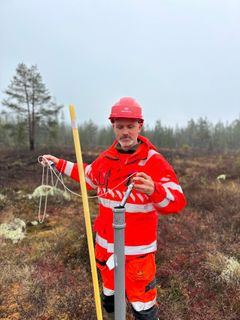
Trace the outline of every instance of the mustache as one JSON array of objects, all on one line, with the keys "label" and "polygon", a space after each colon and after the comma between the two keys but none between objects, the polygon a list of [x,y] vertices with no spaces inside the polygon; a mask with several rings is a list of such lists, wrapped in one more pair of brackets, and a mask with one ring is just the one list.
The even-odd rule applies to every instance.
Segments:
[{"label": "mustache", "polygon": [[120,140],[125,139],[130,139],[132,138],[128,135],[123,135],[125,136],[121,136],[120,139]]}]

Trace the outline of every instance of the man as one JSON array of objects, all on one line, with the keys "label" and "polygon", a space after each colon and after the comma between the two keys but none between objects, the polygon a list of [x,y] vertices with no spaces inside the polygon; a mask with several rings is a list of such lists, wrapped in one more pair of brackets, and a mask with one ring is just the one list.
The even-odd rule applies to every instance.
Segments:
[{"label": "man", "polygon": [[[85,176],[88,189],[96,189],[99,200],[99,214],[94,224],[94,229],[96,236],[95,254],[98,267],[101,273],[103,284],[102,300],[103,306],[109,315],[114,315],[114,272],[110,263],[114,251],[113,244],[113,208],[121,202],[129,182],[134,182],[133,190],[126,204],[125,252],[126,258],[125,268],[126,278],[126,296],[131,304],[135,319],[144,320],[158,320],[158,313],[156,302],[156,284],[155,275],[156,271],[155,258],[155,253],[157,249],[157,233],[158,213],[162,214],[177,213],[184,208],[186,201],[174,171],[166,160],[157,151],[148,139],[139,135],[143,125],[142,107],[131,97],[121,98],[114,106],[113,104],[109,118],[112,124],[116,139],[112,146],[104,152],[90,165],[85,165]],[[43,156],[54,162],[58,170],[79,181],[77,164],[48,155]]]}]

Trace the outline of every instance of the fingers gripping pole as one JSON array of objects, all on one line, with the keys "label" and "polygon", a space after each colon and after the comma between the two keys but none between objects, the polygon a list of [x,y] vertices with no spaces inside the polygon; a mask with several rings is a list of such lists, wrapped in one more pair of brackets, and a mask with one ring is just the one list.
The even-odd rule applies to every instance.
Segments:
[{"label": "fingers gripping pole", "polygon": [[91,268],[93,284],[96,309],[97,317],[98,320],[102,320],[102,312],[100,299],[99,288],[95,256],[94,252],[93,239],[89,209],[87,193],[82,157],[81,149],[80,140],[78,131],[76,123],[76,116],[74,106],[70,105],[69,109],[71,118],[72,129],[76,155],[79,174],[80,180],[80,185],[82,196],[84,215],[87,235],[88,247],[90,259]]}]

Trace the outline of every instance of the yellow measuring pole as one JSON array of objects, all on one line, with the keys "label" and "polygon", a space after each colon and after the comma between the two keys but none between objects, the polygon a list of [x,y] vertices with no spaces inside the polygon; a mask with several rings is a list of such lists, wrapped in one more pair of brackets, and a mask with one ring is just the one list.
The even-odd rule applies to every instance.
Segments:
[{"label": "yellow measuring pole", "polygon": [[91,268],[93,285],[94,289],[94,295],[96,308],[97,318],[98,320],[102,320],[102,313],[100,297],[98,279],[96,263],[94,250],[92,230],[91,223],[87,193],[85,178],[84,171],[80,141],[78,130],[76,122],[76,117],[74,105],[70,105],[69,108],[70,112],[72,129],[76,155],[79,175],[80,179],[80,187],[81,189],[83,206],[85,221],[87,235],[88,247],[90,259]]}]

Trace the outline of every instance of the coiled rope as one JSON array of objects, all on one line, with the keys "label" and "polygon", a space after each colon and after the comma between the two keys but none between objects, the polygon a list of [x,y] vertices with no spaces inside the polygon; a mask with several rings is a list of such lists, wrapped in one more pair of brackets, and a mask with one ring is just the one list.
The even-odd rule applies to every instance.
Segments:
[{"label": "coiled rope", "polygon": [[[56,170],[55,166],[51,164],[48,160],[48,159],[43,156],[39,156],[38,158],[38,162],[42,165],[42,173],[41,186],[47,189],[47,188],[50,190],[46,191],[45,198],[44,207],[42,211],[42,200],[43,196],[44,195],[40,194],[39,202],[38,215],[38,221],[39,223],[43,223],[46,217],[47,213],[46,214],[47,208],[48,194],[53,187],[57,187],[59,181],[64,188],[64,192],[68,192],[76,196],[81,197],[82,197],[82,195],[73,191],[66,186],[63,179],[62,173]],[[114,190],[134,175],[136,174],[134,173],[133,173],[111,189],[112,192]],[[110,190],[109,190],[101,194],[93,196],[88,196],[88,199],[92,199],[97,198],[100,196],[104,196],[110,192]],[[51,186],[49,183],[49,173],[50,171],[51,181]],[[56,178],[56,182],[54,184],[54,174]],[[45,173],[45,168],[47,169]],[[45,162],[42,161],[45,160]]]}]

